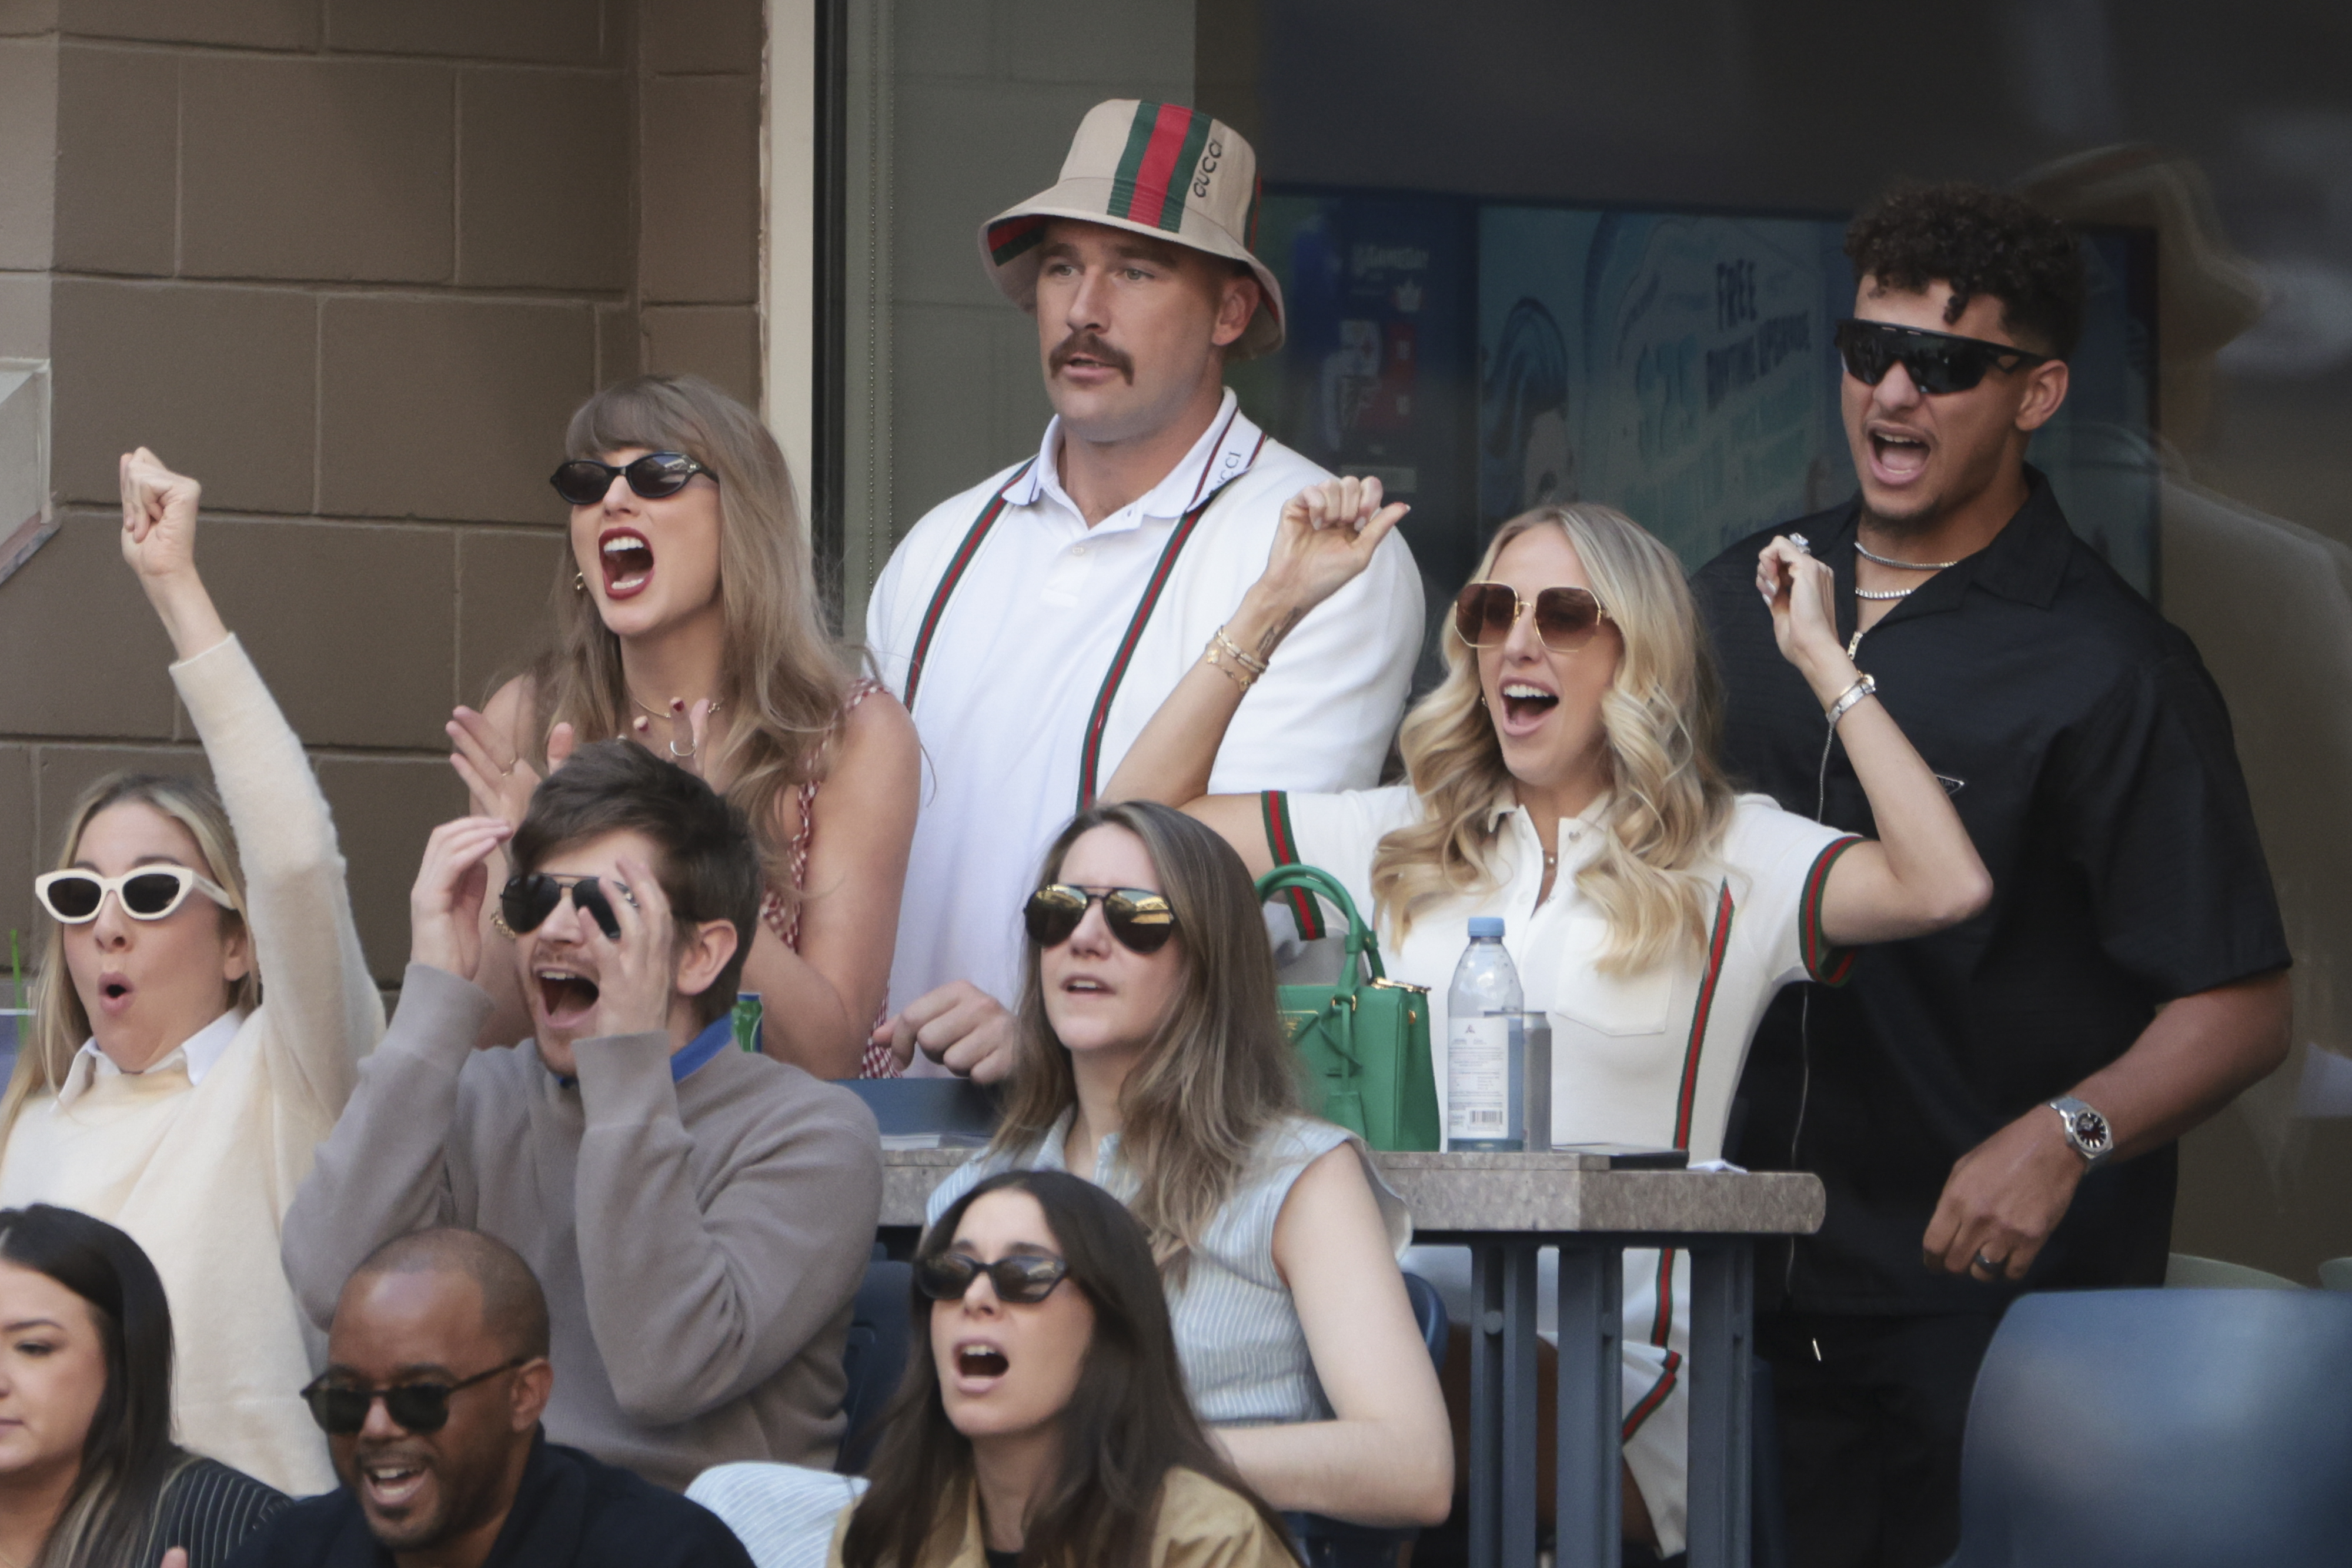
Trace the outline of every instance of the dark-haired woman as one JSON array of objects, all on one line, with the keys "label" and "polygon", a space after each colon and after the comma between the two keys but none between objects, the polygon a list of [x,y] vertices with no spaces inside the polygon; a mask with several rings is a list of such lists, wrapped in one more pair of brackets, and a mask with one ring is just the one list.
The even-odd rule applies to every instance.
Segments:
[{"label": "dark-haired woman", "polygon": [[[447,729],[477,813],[519,823],[538,779],[579,741],[630,737],[698,772],[746,811],[762,854],[768,893],[740,987],[763,998],[767,1051],[828,1080],[891,1071],[887,1048],[868,1049],[870,1030],[883,1009],[917,806],[920,762],[913,725],[897,700],[866,679],[827,629],[807,535],[781,448],[752,411],[697,377],[643,376],[598,392],[572,415],[554,486],[571,506],[570,553],[559,575],[554,645],[530,672],[504,685],[480,713],[459,707]],[[530,1030],[512,977],[509,940],[490,923],[478,980],[502,1004],[489,1033],[503,1042]]]},{"label": "dark-haired woman", "polygon": [[69,812],[58,862],[34,887],[48,918],[30,1043],[18,1056],[0,1115],[0,1205],[60,1204],[119,1225],[145,1249],[170,1295],[184,1342],[175,1392],[177,1430],[191,1445],[291,1493],[326,1490],[334,1484],[325,1446],[296,1392],[311,1375],[300,1315],[278,1262],[282,1218],[384,1025],[381,998],[359,946],[333,821],[307,757],[240,643],[225,628],[194,560],[201,487],[142,448],[121,458],[122,549],[176,652],[170,677],[201,738],[217,790],[194,778],[114,775],[92,784]]},{"label": "dark-haired woman", "polygon": [[1066,1173],[1018,1171],[993,1176],[959,1198],[929,1230],[915,1265],[917,1322],[927,1323],[929,1354],[913,1356],[871,1468],[872,1488],[836,1524],[831,1568],[1272,1568],[1297,1563],[1279,1518],[1227,1464],[1192,1411],[1151,1248],[1139,1224],[1108,1193]]},{"label": "dark-haired woman", "polygon": [[184,1568],[214,1568],[289,1499],[243,1474],[180,1448],[172,1442],[173,1331],[163,1282],[139,1246],[116,1227],[71,1210],[38,1205],[0,1211],[0,1560],[23,1568],[153,1568],[171,1548],[185,1553]]},{"label": "dark-haired woman", "polygon": [[1376,1525],[1434,1524],[1448,1511],[1453,1448],[1441,1394],[1396,1261],[1412,1228],[1401,1200],[1377,1177],[1360,1144],[1335,1124],[1300,1114],[1293,1055],[1280,1028],[1274,967],[1255,892],[1239,856],[1209,828],[1161,805],[1133,802],[1096,807],[1074,819],[1049,851],[1030,907],[1016,1064],[998,1134],[989,1148],[945,1179],[929,1200],[935,1217],[980,1180],[1007,1167],[1053,1168],[1087,1176],[1122,1200],[1143,1225],[1162,1269],[1177,1343],[1194,1407],[1237,1472],[1274,1505]]}]

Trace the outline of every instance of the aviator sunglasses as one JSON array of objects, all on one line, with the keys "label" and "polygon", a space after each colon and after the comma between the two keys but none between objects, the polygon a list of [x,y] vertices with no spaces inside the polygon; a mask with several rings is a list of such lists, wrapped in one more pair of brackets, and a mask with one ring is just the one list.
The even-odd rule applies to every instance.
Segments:
[{"label": "aviator sunglasses", "polygon": [[677,494],[697,475],[710,475],[710,471],[684,454],[658,452],[638,457],[625,465],[615,465],[584,458],[565,461],[551,474],[550,483],[567,502],[577,507],[593,505],[604,500],[615,476],[625,477],[631,490],[642,498],[657,499]]},{"label": "aviator sunglasses", "polygon": [[363,1428],[373,1402],[381,1397],[392,1423],[407,1432],[425,1436],[438,1431],[448,1422],[450,1396],[527,1364],[530,1357],[518,1357],[481,1374],[451,1384],[416,1383],[377,1388],[330,1384],[325,1375],[299,1391],[317,1425],[330,1436],[352,1436]]},{"label": "aviator sunglasses", "polygon": [[934,1301],[961,1301],[976,1277],[987,1273],[998,1300],[1008,1304],[1029,1305],[1043,1301],[1069,1273],[1066,1260],[1046,1254],[1013,1254],[987,1265],[967,1254],[947,1251],[919,1260],[914,1266],[914,1282],[922,1294]]},{"label": "aviator sunglasses", "polygon": [[[596,876],[534,873],[512,876],[499,894],[500,915],[517,936],[535,930],[551,915],[569,887],[574,908],[589,915],[610,940],[618,941],[621,934],[617,917]],[[636,901],[625,885],[614,883],[622,898],[635,907]]]},{"label": "aviator sunglasses", "polygon": [[[1534,622],[1540,643],[1551,652],[1566,653],[1579,651],[1589,642],[1606,614],[1590,590],[1562,586],[1541,589],[1533,601]],[[1516,622],[1531,607],[1507,584],[1483,580],[1467,585],[1457,598],[1454,608],[1454,628],[1462,641],[1475,649],[1500,646],[1508,637]]]},{"label": "aviator sunglasses", "polygon": [[1902,364],[1916,386],[1924,393],[1939,394],[1965,391],[1977,386],[1990,368],[2000,367],[2004,372],[2051,361],[2055,356],[2036,353],[2006,344],[1880,322],[1848,319],[1838,323],[1834,338],[1846,371],[1866,385],[1876,386],[1895,362]]},{"label": "aviator sunglasses", "polygon": [[145,867],[115,878],[79,870],[54,871],[35,878],[36,895],[48,913],[62,924],[82,924],[95,919],[108,893],[114,893],[125,913],[141,921],[161,921],[178,909],[193,891],[200,891],[224,908],[235,908],[231,896],[220,885],[188,868],[170,864]]},{"label": "aviator sunglasses", "polygon": [[1091,902],[1100,899],[1111,934],[1123,946],[1140,956],[1158,952],[1176,931],[1176,917],[1165,896],[1158,893],[1130,888],[1089,889],[1059,883],[1042,886],[1029,897],[1023,913],[1028,936],[1040,946],[1050,948],[1067,941],[1083,919]]}]

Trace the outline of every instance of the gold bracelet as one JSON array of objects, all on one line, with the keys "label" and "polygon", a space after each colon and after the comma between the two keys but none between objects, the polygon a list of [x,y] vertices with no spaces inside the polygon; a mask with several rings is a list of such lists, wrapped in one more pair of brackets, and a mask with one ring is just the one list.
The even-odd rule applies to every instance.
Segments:
[{"label": "gold bracelet", "polygon": [[1235,682],[1244,694],[1257,677],[1256,674],[1234,664],[1230,664],[1221,656],[1220,639],[1213,640],[1204,652],[1204,662]]},{"label": "gold bracelet", "polygon": [[1255,678],[1265,674],[1269,667],[1266,660],[1255,657],[1234,643],[1221,625],[1213,634],[1213,641]]}]

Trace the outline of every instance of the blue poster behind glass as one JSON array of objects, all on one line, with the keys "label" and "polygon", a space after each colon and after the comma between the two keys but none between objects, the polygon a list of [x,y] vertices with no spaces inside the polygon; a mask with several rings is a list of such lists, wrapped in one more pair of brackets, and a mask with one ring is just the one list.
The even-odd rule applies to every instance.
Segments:
[{"label": "blue poster behind glass", "polygon": [[[1495,523],[1535,504],[1581,499],[1614,505],[1661,536],[1692,569],[1743,536],[1845,501],[1855,488],[1842,419],[1833,325],[1855,308],[1843,218],[1490,203],[1458,196],[1291,190],[1265,196],[1258,252],[1282,280],[1289,312],[1288,341],[1276,359],[1234,366],[1230,377],[1248,411],[1278,438],[1335,472],[1375,475],[1415,509],[1405,524],[1435,619],[1473,570]],[[2105,229],[2086,236],[2087,313],[2066,403],[2030,448],[2077,530],[2144,594],[2157,594],[2156,476],[2151,452],[2154,283],[2151,235]],[[1423,688],[1439,674],[1433,655],[1423,662]]]}]

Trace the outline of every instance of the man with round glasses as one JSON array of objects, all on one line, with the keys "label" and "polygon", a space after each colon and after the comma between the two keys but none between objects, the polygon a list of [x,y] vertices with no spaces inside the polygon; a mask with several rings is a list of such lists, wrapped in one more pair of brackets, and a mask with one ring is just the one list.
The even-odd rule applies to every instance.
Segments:
[{"label": "man with round glasses", "polygon": [[[714,1463],[761,1459],[829,1468],[843,1431],[841,1354],[878,1215],[882,1171],[873,1117],[849,1092],[737,1044],[732,1018],[741,965],[762,895],[762,873],[742,814],[695,776],[630,742],[583,746],[535,789],[520,824],[467,816],[435,830],[412,895],[412,953],[396,1016],[288,1215],[282,1260],[306,1312],[323,1329],[347,1277],[379,1244],[421,1226],[462,1226],[492,1235],[526,1259],[550,1298],[554,1387],[545,1405],[550,1436],[677,1490]],[[509,936],[533,1038],[505,1049],[474,1050],[494,1004],[475,982],[489,855],[505,846],[513,874],[497,894],[491,924]],[[469,1376],[492,1362],[450,1367]]]},{"label": "man with round glasses", "polygon": [[709,1511],[578,1449],[549,1442],[541,1425],[555,1385],[548,1302],[530,1267],[508,1246],[477,1231],[436,1228],[396,1238],[365,1259],[341,1291],[328,1341],[326,1369],[302,1394],[327,1441],[341,1488],[293,1504],[247,1542],[232,1561],[236,1568],[373,1568],[425,1563],[458,1568],[749,1568],[743,1546]]},{"label": "man with round glasses", "polygon": [[[901,1057],[991,1079],[1007,1069],[1021,942],[1016,915],[1052,835],[1101,785],[1265,564],[1284,502],[1328,475],[1262,433],[1223,383],[1227,361],[1273,352],[1284,340],[1284,302],[1275,275],[1251,251],[1259,203],[1255,152],[1232,128],[1183,105],[1114,99],[1087,113],[1055,185],[981,226],[982,262],[994,286],[1034,319],[1045,391],[1055,411],[1037,453],[932,509],[898,545],[868,601],[866,643],[917,722],[928,768],[898,927],[890,995],[896,1013],[877,1032]],[[1423,628],[1421,581],[1400,538],[1360,580],[1310,614],[1279,650],[1233,647],[1223,667],[1261,685],[1219,753],[1215,789],[1330,790],[1373,784],[1404,700]],[[1307,935],[1320,934],[1310,905],[1300,907]]]},{"label": "man with round glasses", "polygon": [[1727,686],[1726,765],[1788,809],[1859,831],[1872,828],[1859,786],[1810,693],[1774,654],[1769,621],[1753,589],[1758,556],[1777,533],[1802,541],[1834,570],[1850,653],[1950,795],[1995,882],[1993,904],[1962,926],[1864,953],[1843,988],[1792,988],[1762,1023],[1745,1072],[1741,1165],[1815,1171],[1829,1189],[1823,1229],[1759,1260],[1758,1345],[1774,1365],[1794,1559],[1821,1565],[1942,1563],[1957,1545],[1959,1448],[1974,1374],[2001,1311],[2023,1289],[2161,1285],[2168,1249],[2179,1137],[2282,1061],[2287,1040],[2286,946],[2221,700],[2191,643],[2074,534],[2027,446],[2064,402],[2084,288],[2077,243],[2063,225],[2014,197],[1979,186],[1898,189],[1855,219],[1845,244],[1858,277],[1853,318],[1838,329],[1844,426],[1861,492],[1853,502],[1736,544],[1694,579]]}]

